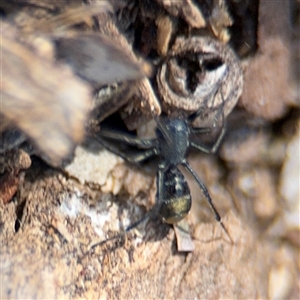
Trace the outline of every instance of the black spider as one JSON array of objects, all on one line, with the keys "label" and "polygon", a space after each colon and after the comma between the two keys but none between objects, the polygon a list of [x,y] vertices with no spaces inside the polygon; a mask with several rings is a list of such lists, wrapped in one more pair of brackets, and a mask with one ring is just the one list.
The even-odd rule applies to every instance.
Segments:
[{"label": "black spider", "polygon": [[[223,119],[223,125],[219,135],[216,141],[212,147],[208,147],[192,141],[191,136],[195,134],[211,132],[211,128],[195,128],[191,125],[196,116],[196,114],[187,119],[181,119],[177,118],[173,119],[163,116],[156,118],[157,127],[156,132],[156,138],[152,139],[142,139],[110,129],[102,129],[95,137],[105,148],[131,163],[138,163],[155,156],[160,158],[157,173],[157,185],[156,204],[150,212],[161,217],[164,222],[171,224],[177,223],[187,215],[191,207],[191,199],[190,190],[186,181],[178,166],[181,165],[193,176],[205,197],[215,217],[227,234],[228,234],[214,205],[207,189],[204,184],[186,160],[186,155],[189,148],[194,148],[206,153],[215,153],[224,135],[225,131],[224,116]],[[120,150],[120,146],[116,146],[116,142],[134,147],[140,151],[134,152]],[[149,215],[148,215],[128,227],[126,232],[137,226],[141,222]]]}]

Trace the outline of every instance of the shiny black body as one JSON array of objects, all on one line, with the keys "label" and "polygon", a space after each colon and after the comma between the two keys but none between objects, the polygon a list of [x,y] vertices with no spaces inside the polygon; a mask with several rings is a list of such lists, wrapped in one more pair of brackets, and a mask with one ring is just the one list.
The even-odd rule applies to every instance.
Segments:
[{"label": "shiny black body", "polygon": [[[136,163],[141,162],[154,156],[158,156],[160,159],[157,172],[157,186],[156,203],[152,211],[157,214],[167,223],[173,224],[178,222],[186,216],[190,210],[191,206],[191,199],[190,190],[186,181],[178,166],[181,165],[193,176],[211,208],[217,221],[223,226],[219,215],[213,204],[206,187],[188,163],[186,159],[187,152],[189,148],[194,148],[206,153],[212,153],[216,151],[224,134],[225,130],[224,126],[215,144],[210,148],[191,141],[191,135],[194,134],[211,132],[210,128],[193,128],[190,124],[189,120],[181,119],[172,119],[162,116],[156,119],[157,124],[156,135],[156,139],[140,139],[136,137],[112,130],[102,129],[99,134],[95,137],[105,148],[127,160],[125,161]],[[123,151],[115,145],[117,141],[135,148],[137,151]],[[137,225],[140,221],[127,228],[127,231]]]},{"label": "shiny black body", "polygon": [[158,213],[166,223],[176,223],[186,216],[191,207],[191,197],[189,188],[183,175],[177,167],[177,165],[184,163],[187,150],[189,146],[189,128],[186,121],[178,119],[173,119],[161,118],[158,122],[158,126],[156,130],[158,154],[160,156],[161,160],[158,167],[156,204]]}]

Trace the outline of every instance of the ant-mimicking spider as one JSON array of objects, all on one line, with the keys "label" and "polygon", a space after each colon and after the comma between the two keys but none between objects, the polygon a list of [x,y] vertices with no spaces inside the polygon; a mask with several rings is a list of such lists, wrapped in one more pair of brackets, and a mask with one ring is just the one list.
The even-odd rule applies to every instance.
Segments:
[{"label": "ant-mimicking spider", "polygon": [[[224,225],[218,212],[213,203],[209,193],[206,187],[192,168],[186,159],[187,151],[191,148],[199,150],[205,153],[215,153],[219,146],[221,141],[224,136],[226,128],[223,114],[222,113],[223,125],[217,139],[212,147],[205,146],[191,140],[191,135],[211,132],[211,128],[207,127],[193,128],[192,123],[199,114],[199,112],[185,119],[175,118],[170,118],[166,116],[160,116],[155,119],[157,124],[156,133],[156,138],[152,139],[143,139],[110,129],[101,129],[99,133],[94,135],[96,139],[103,147],[121,157],[126,161],[130,163],[139,163],[155,156],[161,158],[158,167],[156,181],[157,190],[156,195],[156,202],[154,206],[146,215],[136,222],[127,227],[124,233],[128,232],[137,226],[151,216],[160,216],[165,223],[175,224],[182,220],[190,211],[192,201],[189,187],[185,178],[181,171],[179,170],[178,165],[182,165],[192,176],[201,190],[215,217],[232,242],[229,234]],[[132,147],[136,147],[141,152],[126,153],[116,146],[113,142],[121,142]],[[93,248],[107,241],[119,237],[117,236],[96,244],[91,247]]]}]

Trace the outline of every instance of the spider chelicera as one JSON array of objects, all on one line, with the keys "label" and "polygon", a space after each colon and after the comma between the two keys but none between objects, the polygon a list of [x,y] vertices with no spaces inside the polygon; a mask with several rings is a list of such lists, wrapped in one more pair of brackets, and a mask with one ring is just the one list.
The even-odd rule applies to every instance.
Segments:
[{"label": "spider chelicera", "polygon": [[[230,237],[225,227],[217,210],[214,205],[207,189],[196,173],[187,161],[186,156],[190,147],[201,151],[205,153],[215,153],[225,133],[224,116],[223,119],[223,125],[216,141],[211,148],[192,141],[191,135],[211,132],[211,128],[206,127],[200,128],[195,128],[191,125],[196,116],[185,119],[175,118],[170,118],[166,116],[161,116],[155,119],[157,124],[156,133],[156,138],[152,139],[141,139],[137,137],[110,129],[102,129],[98,134],[94,136],[98,142],[107,149],[131,163],[139,163],[155,156],[159,157],[160,160],[158,165],[156,183],[157,187],[156,202],[151,211],[144,217],[125,229],[126,233],[138,225],[150,215],[160,216],[165,223],[174,224],[181,220],[187,215],[191,208],[191,197],[190,190],[184,176],[177,166],[182,165],[193,177],[201,190],[215,217],[226,233]],[[115,143],[123,144],[133,147],[138,150],[137,152],[123,151]]]}]

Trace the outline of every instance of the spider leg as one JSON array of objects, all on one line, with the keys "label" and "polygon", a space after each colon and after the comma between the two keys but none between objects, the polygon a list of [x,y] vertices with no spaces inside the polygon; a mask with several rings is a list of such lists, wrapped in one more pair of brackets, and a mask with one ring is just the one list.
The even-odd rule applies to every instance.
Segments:
[{"label": "spider leg", "polygon": [[203,182],[200,179],[196,173],[192,168],[186,160],[185,162],[181,164],[187,169],[192,176],[193,176],[201,190],[205,197],[217,221],[220,222],[221,218],[214,205],[207,189]]},{"label": "spider leg", "polygon": [[149,212],[145,214],[142,218],[135,222],[131,224],[125,229],[125,233],[129,232],[130,231],[135,228],[148,219],[151,215],[151,212],[153,211],[149,211]]},{"label": "spider leg", "polygon": [[163,178],[163,174],[166,168],[166,166],[164,163],[160,163],[158,166],[156,181],[157,191],[156,198],[156,202],[153,208],[144,216],[139,220],[132,224],[127,227],[125,231],[127,232],[138,226],[139,224],[152,217],[156,215],[161,203],[162,197],[163,192],[162,191],[164,185]]},{"label": "spider leg", "polygon": [[[209,147],[205,145],[201,145],[197,143],[193,142],[190,142],[190,146],[201,151],[205,153],[215,153],[219,147],[222,140],[225,134],[226,130],[226,122],[224,112],[224,107],[226,102],[223,97],[222,93],[221,92],[222,102],[215,118],[214,126],[215,128],[215,124],[221,115],[221,122],[222,124],[220,133],[217,139],[212,146]],[[205,127],[201,128],[191,128],[191,132],[192,134],[201,133],[205,133],[213,131],[209,128]],[[197,113],[192,116],[191,115],[190,121],[192,121],[196,118],[201,114],[201,110],[200,109]]]},{"label": "spider leg", "polygon": [[209,133],[213,130],[209,127],[191,127],[190,129],[192,134],[198,134]]},{"label": "spider leg", "polygon": [[167,166],[163,163],[160,163],[158,167],[157,175],[156,179],[157,193],[156,198],[156,202],[153,208],[140,219],[132,224],[129,225],[125,230],[126,233],[137,227],[140,224],[150,218],[156,215],[157,215],[157,211],[159,208],[161,201],[160,201],[162,198],[162,191],[164,183],[163,180],[163,172],[165,171],[166,167]]},{"label": "spider leg", "polygon": [[164,182],[163,179],[163,173],[165,172],[166,166],[164,163],[160,163],[158,166],[156,181],[157,192],[156,195],[156,204],[155,206],[159,207],[160,204],[162,199],[163,191]]},{"label": "spider leg", "polygon": [[97,141],[100,144],[105,148],[115,154],[121,157],[125,160],[130,163],[138,163],[158,154],[158,149],[155,147],[148,149],[147,149],[140,151],[128,153],[127,152],[125,153],[112,143],[109,142],[100,136],[94,135],[93,136]]},{"label": "spider leg", "polygon": [[93,244],[90,248],[81,258],[81,260],[87,255],[93,251],[94,249],[103,245],[110,241],[115,240],[120,238],[124,238],[128,232],[137,227],[142,223],[146,221],[150,216],[151,218],[151,213],[153,212],[152,210],[150,211],[140,219],[137,221],[129,225],[125,230],[120,232],[120,233],[115,235],[100,242]]},{"label": "spider leg", "polygon": [[160,131],[163,135],[166,141],[170,143],[172,142],[171,139],[170,134],[167,129],[163,123],[161,118],[155,118],[155,120]]},{"label": "spider leg", "polygon": [[[155,155],[159,154],[159,152],[156,141],[155,139],[142,140],[132,136],[110,130],[102,129],[98,135],[94,134],[93,136],[99,144],[100,144],[105,148],[115,154],[121,157],[128,162],[133,163],[138,163],[143,161]],[[135,228],[150,217],[153,212],[153,210],[147,213],[147,214],[137,221],[131,224],[121,233],[111,238],[105,240],[92,246],[90,250],[92,250],[95,248],[104,244],[108,241],[116,239],[126,235],[125,234]],[[119,149],[113,142],[109,142],[108,140],[111,140],[115,142],[125,143],[131,146],[135,146],[141,148],[141,151],[132,152],[130,153],[126,152],[126,153]]]},{"label": "spider leg", "polygon": [[95,248],[103,246],[105,244],[110,241],[119,239],[120,238],[124,238],[128,232],[140,225],[143,222],[147,220],[150,216],[150,212],[148,213],[140,219],[134,223],[130,225],[123,231],[116,235],[106,239],[100,242],[93,244],[87,252],[83,254],[81,258],[80,257],[80,261],[90,253],[92,253],[92,250],[93,252]]},{"label": "spider leg", "polygon": [[143,149],[148,149],[153,147],[156,146],[156,139],[140,139],[131,135],[120,132],[112,131],[114,130],[101,129],[98,135],[104,138],[125,143],[131,146],[135,146],[139,147]]},{"label": "spider leg", "polygon": [[[117,235],[111,238],[96,244],[92,248],[96,247],[112,239],[115,239],[121,236],[126,234],[128,232],[137,227],[142,223],[156,214],[159,207],[160,202],[158,201],[157,202],[153,208],[141,218],[135,222],[129,225],[122,234]],[[162,199],[161,194],[162,196],[163,180],[163,171],[164,173],[166,167],[164,163],[160,163],[158,169],[157,174],[157,178],[156,182],[157,186],[157,195],[156,199],[159,200]]]},{"label": "spider leg", "polygon": [[190,144],[190,146],[203,152],[208,154],[211,153],[215,153],[219,147],[224,136],[226,132],[226,124],[224,123],[222,127],[221,131],[217,139],[211,147],[205,145],[201,145],[197,143],[191,141]]},{"label": "spider leg", "polygon": [[225,226],[224,225],[218,212],[214,205],[207,189],[203,182],[202,182],[196,173],[192,168],[187,161],[184,161],[182,164],[189,172],[194,178],[201,190],[204,195],[206,200],[210,207],[214,215],[216,220],[221,226],[228,236],[231,242],[232,244],[233,242]]},{"label": "spider leg", "polygon": [[125,230],[125,232],[128,232],[139,225],[141,223],[147,220],[147,219],[157,215],[161,202],[162,198],[164,184],[163,177],[163,173],[165,172],[166,166],[164,163],[160,163],[158,167],[156,181],[157,190],[156,197],[156,202],[153,208],[144,216],[140,219],[134,223],[128,226]]},{"label": "spider leg", "polygon": [[[152,216],[154,212],[154,209],[152,209],[141,218],[135,222],[131,224],[126,228],[118,234],[116,234],[116,235],[106,239],[91,246],[89,250],[82,256],[82,258],[86,256],[86,255],[94,250],[94,249],[103,245],[110,241],[125,237],[128,232],[137,227],[142,223],[144,222]],[[102,143],[101,141],[100,143]]]}]

